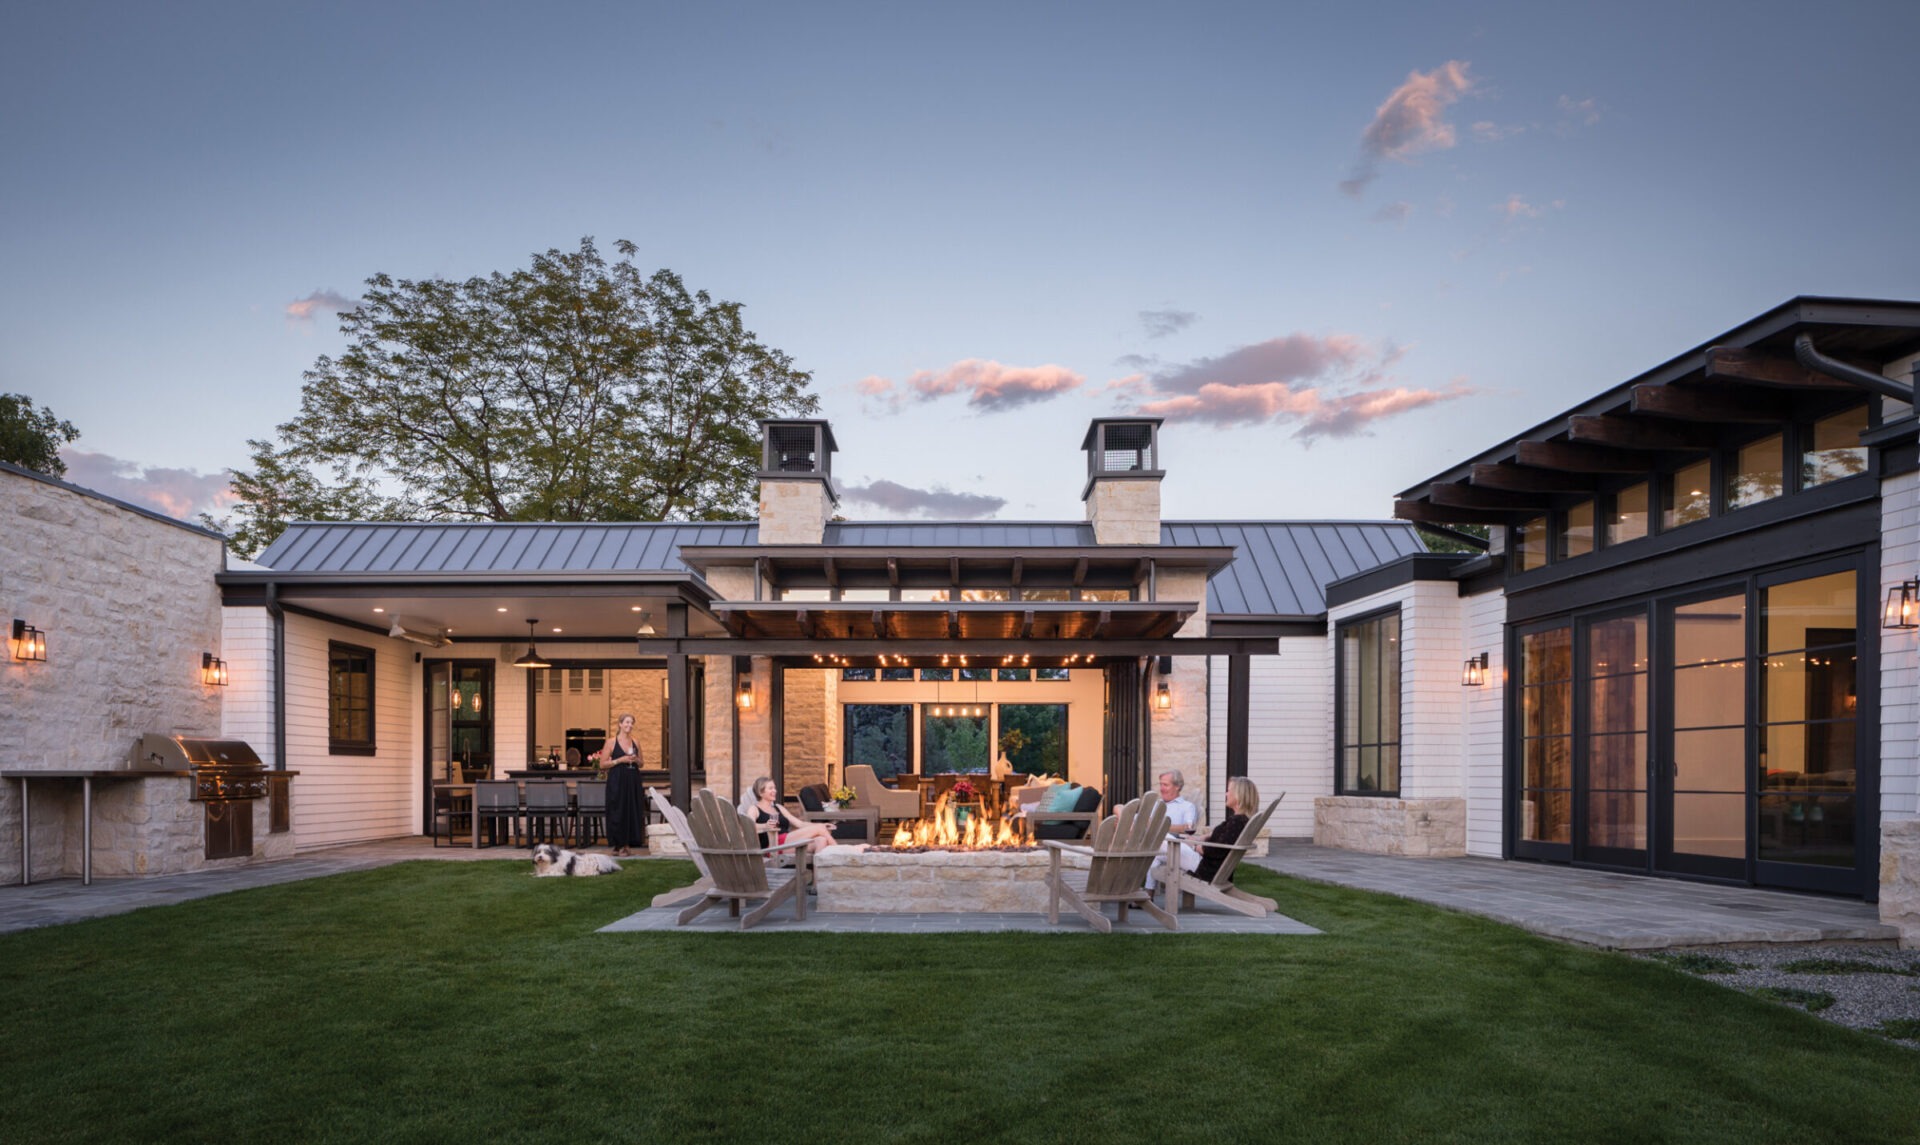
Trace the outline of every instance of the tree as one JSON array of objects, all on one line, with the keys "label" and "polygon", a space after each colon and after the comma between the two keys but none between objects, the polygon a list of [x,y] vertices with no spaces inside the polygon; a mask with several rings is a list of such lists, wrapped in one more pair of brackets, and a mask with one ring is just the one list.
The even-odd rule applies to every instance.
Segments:
[{"label": "tree", "polygon": [[[1469,524],[1446,527],[1420,527],[1416,530],[1430,552],[1438,553],[1478,553],[1486,551],[1489,532],[1487,526]],[[1473,537],[1481,543],[1475,544],[1465,538]]]},{"label": "tree", "polygon": [[667,269],[645,277],[633,264],[634,244],[617,242],[618,260],[605,261],[589,236],[576,251],[534,255],[529,268],[465,280],[371,278],[359,306],[338,318],[350,345],[336,358],[322,355],[305,375],[300,412],[278,428],[278,442],[251,441],[253,469],[234,474],[238,521],[226,523],[240,552],[258,552],[292,519],[571,520],[741,519],[751,514],[760,455],[756,419],[810,415],[818,409],[809,376],[743,326],[740,305],[691,291]]},{"label": "tree", "polygon": [[65,476],[66,467],[59,455],[60,447],[79,438],[79,432],[70,422],[59,420],[47,406],[36,408],[31,398],[23,394],[0,394],[0,460],[55,477]]}]

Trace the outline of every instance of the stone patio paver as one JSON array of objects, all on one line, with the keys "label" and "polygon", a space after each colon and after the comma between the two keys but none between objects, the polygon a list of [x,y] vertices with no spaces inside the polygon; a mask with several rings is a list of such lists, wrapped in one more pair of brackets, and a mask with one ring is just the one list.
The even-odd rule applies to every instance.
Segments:
[{"label": "stone patio paver", "polygon": [[[1024,932],[1092,933],[1092,926],[1071,911],[1063,911],[1060,924],[1054,925],[1039,913],[956,912],[952,913],[916,912],[881,913],[809,911],[806,921],[795,921],[790,907],[783,906],[745,934],[812,932],[821,933],[975,933]],[[1257,934],[1304,936],[1321,934],[1319,930],[1280,914],[1257,919],[1221,911],[1182,910],[1179,916],[1180,934]],[[603,927],[599,933],[667,932],[686,933],[740,933],[738,921],[721,908],[711,909],[682,928],[674,923],[682,907],[650,908]],[[1143,912],[1133,912],[1125,925],[1114,920],[1114,934],[1173,934]]]},{"label": "stone patio paver", "polygon": [[1890,940],[1899,937],[1896,929],[1879,921],[1876,906],[1850,899],[1587,870],[1563,866],[1472,857],[1440,859],[1372,855],[1296,843],[1274,843],[1267,857],[1247,860],[1268,869],[1307,880],[1385,893],[1490,918],[1547,936],[1610,949],[1641,949],[1733,943],[1794,943],[1847,940]]}]

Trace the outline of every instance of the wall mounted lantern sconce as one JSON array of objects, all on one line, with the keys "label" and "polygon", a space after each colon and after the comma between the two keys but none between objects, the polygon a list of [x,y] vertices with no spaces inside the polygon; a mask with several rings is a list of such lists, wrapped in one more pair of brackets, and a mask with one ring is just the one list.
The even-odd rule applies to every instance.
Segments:
[{"label": "wall mounted lantern sconce", "polygon": [[1477,656],[1464,660],[1461,682],[1462,686],[1475,687],[1482,686],[1486,683],[1489,665],[1489,653],[1483,652]]},{"label": "wall mounted lantern sconce", "polygon": [[1883,618],[1883,628],[1894,630],[1920,628],[1920,579],[1912,579],[1890,588],[1887,595]]},{"label": "wall mounted lantern sconce", "polygon": [[44,662],[46,658],[46,644],[44,632],[15,617],[12,622],[10,642],[15,660],[26,662]]},{"label": "wall mounted lantern sconce", "polygon": [[1162,679],[1157,685],[1154,700],[1154,705],[1157,710],[1164,711],[1170,711],[1173,705],[1173,701],[1168,683]]},{"label": "wall mounted lantern sconce", "polygon": [[227,663],[210,652],[203,652],[201,668],[201,683],[210,686],[227,686],[229,682],[228,668]]},{"label": "wall mounted lantern sconce", "polygon": [[736,692],[736,706],[743,711],[751,710],[754,705],[753,685],[750,679],[743,678],[739,680]]}]

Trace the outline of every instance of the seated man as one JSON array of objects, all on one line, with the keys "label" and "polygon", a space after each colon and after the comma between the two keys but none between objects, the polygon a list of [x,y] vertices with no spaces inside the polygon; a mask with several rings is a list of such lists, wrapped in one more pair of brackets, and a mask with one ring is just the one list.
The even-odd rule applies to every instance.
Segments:
[{"label": "seated man", "polygon": [[1184,775],[1179,769],[1170,769],[1158,775],[1158,793],[1165,805],[1171,832],[1178,834],[1189,834],[1198,823],[1198,812],[1196,806],[1184,797]]}]

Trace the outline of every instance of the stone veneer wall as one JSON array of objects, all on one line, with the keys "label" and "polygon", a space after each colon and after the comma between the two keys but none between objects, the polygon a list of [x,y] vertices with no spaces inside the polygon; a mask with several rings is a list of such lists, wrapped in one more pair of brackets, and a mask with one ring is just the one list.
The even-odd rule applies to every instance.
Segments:
[{"label": "stone veneer wall", "polygon": [[[1148,679],[1148,707],[1152,773],[1145,786],[1145,793],[1155,792],[1158,773],[1176,767],[1184,774],[1188,798],[1201,803],[1209,783],[1208,661],[1203,656],[1174,656],[1167,680],[1173,707],[1165,713],[1152,705],[1161,677],[1156,664]],[[1193,603],[1195,610],[1175,636],[1189,639],[1206,635],[1206,579],[1201,571],[1184,569],[1158,573],[1155,586],[1158,601]],[[1155,488],[1155,541],[1158,533],[1157,482],[1132,482]]]},{"label": "stone veneer wall", "polygon": [[[9,647],[0,643],[0,769],[121,767],[137,737],[149,731],[210,737],[221,732],[221,689],[199,683],[201,653],[222,654],[219,595],[213,577],[224,568],[223,542],[214,535],[141,512],[75,488],[6,469],[0,477],[0,626],[20,617],[47,634],[47,660],[36,664],[14,661]],[[37,877],[78,873],[80,784],[34,785],[34,870]],[[0,784],[0,885],[20,878],[19,784]],[[95,797],[109,802],[136,797],[98,785]],[[97,863],[105,848],[96,840]]]},{"label": "stone veneer wall", "polygon": [[1156,545],[1161,540],[1161,513],[1160,480],[1156,478],[1104,478],[1094,480],[1085,500],[1087,520],[1092,524],[1097,545]]},{"label": "stone veneer wall", "polygon": [[1314,801],[1314,844],[1370,853],[1416,857],[1456,857],[1466,854],[1466,800],[1458,798],[1401,799],[1354,796],[1318,796]]},{"label": "stone veneer wall", "polygon": [[[94,874],[101,877],[161,875],[227,867],[290,857],[294,852],[294,833],[270,834],[270,803],[265,798],[232,805],[237,812],[252,815],[254,855],[246,858],[206,861],[205,804],[189,802],[191,780],[183,777],[159,777],[154,779],[96,783],[93,826]],[[80,871],[82,832],[77,812],[65,830],[65,869]],[[296,777],[293,795],[297,801],[299,791]]]},{"label": "stone veneer wall", "polygon": [[1879,910],[1881,921],[1899,928],[1903,948],[1920,949],[1920,819],[1907,819],[1886,824],[1882,832],[1879,876],[1880,888]]},{"label": "stone veneer wall", "polygon": [[761,545],[820,544],[824,538],[824,528],[835,507],[835,499],[825,480],[816,477],[785,479],[763,478],[760,483],[758,538]]},{"label": "stone veneer wall", "polygon": [[836,671],[808,669],[789,669],[785,679],[784,752],[784,791],[791,794],[805,785],[828,782],[829,764],[836,781],[840,776],[842,726],[835,691]]}]

